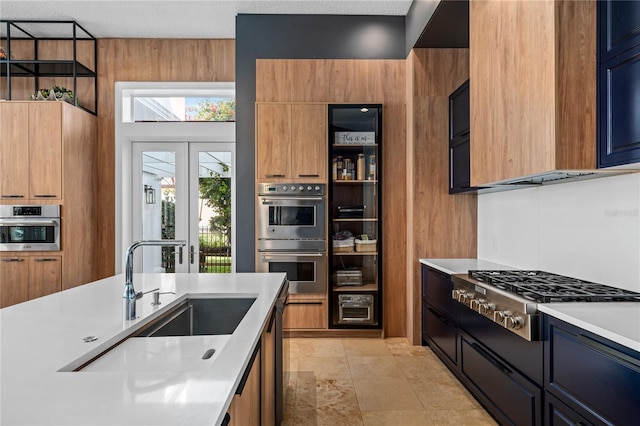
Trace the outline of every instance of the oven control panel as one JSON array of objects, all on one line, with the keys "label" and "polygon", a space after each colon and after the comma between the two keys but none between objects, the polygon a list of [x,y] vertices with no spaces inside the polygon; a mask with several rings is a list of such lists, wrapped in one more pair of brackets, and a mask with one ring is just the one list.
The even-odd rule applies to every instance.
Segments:
[{"label": "oven control panel", "polygon": [[309,183],[264,183],[259,185],[258,191],[259,195],[296,195],[317,196],[321,196],[325,195],[325,184]]}]

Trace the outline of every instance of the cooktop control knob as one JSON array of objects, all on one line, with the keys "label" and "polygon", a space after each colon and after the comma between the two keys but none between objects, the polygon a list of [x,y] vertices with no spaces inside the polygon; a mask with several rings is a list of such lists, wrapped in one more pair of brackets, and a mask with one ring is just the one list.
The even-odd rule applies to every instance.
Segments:
[{"label": "cooktop control knob", "polygon": [[494,322],[496,322],[504,326],[506,318],[508,315],[507,311],[495,311],[494,314]]},{"label": "cooktop control knob", "polygon": [[505,327],[515,330],[522,328],[524,324],[523,318],[518,316],[517,316],[510,315],[506,317],[505,323]]},{"label": "cooktop control knob", "polygon": [[461,290],[458,296],[458,301],[465,304],[468,304],[470,299],[473,296],[471,295],[473,294],[462,291]]},{"label": "cooktop control knob", "polygon": [[320,191],[321,188],[319,186],[315,186],[314,190],[315,188],[315,191]]},{"label": "cooktop control knob", "polygon": [[287,191],[288,189],[289,188],[285,185],[283,185],[282,188],[283,191]]},{"label": "cooktop control knob", "polygon": [[301,187],[300,185],[298,189],[301,191],[305,190],[304,189],[304,186],[301,185]]},{"label": "cooktop control knob", "polygon": [[477,311],[482,314],[485,315],[489,315],[495,309],[495,305],[490,303],[484,302],[483,302],[478,305]]},{"label": "cooktop control knob", "polygon": [[479,312],[479,309],[480,305],[485,303],[486,301],[483,299],[473,299],[469,302],[469,306],[471,309]]},{"label": "cooktop control knob", "polygon": [[307,191],[312,191],[313,187],[312,189],[312,186],[307,186]]}]

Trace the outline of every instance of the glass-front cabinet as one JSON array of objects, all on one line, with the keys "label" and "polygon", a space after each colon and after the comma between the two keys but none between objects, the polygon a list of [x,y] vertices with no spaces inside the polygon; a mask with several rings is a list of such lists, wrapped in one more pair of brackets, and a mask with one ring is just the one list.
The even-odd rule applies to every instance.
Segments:
[{"label": "glass-front cabinet", "polygon": [[381,223],[380,162],[382,127],[382,104],[341,104],[328,107],[330,179],[328,197],[330,245],[329,250],[330,328],[380,328],[382,319],[381,256]]}]

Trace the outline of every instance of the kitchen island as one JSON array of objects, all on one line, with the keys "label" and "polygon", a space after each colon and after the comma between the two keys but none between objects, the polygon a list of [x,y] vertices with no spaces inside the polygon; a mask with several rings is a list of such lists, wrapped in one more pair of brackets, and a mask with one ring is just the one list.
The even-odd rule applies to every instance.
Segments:
[{"label": "kitchen island", "polygon": [[[285,274],[134,274],[135,291],[147,292],[160,288],[160,305],[152,305],[153,297],[149,293],[137,301],[137,319],[129,321],[123,320],[122,304],[125,276],[119,275],[0,310],[0,387],[0,425],[216,425],[222,422],[271,314],[277,297],[286,280]],[[197,368],[180,368],[185,364],[174,362],[191,356],[193,350],[175,343],[183,339],[209,344],[204,336],[183,337],[160,349],[166,352],[156,354],[161,361],[166,356],[167,363],[157,362],[158,368],[142,368],[139,362],[125,360],[118,368],[94,371],[74,371],[170,310],[186,298],[256,298],[233,333],[222,339],[214,356],[204,361],[198,351]]]}]

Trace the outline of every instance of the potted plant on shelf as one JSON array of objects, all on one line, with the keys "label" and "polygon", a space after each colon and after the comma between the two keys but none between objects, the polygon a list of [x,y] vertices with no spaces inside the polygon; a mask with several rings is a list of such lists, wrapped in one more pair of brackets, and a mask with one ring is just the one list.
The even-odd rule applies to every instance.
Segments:
[{"label": "potted plant on shelf", "polygon": [[64,87],[55,86],[50,89],[39,89],[35,94],[31,95],[31,100],[49,100],[53,101],[60,100],[70,103],[73,103],[74,97],[73,91],[69,90]]}]

